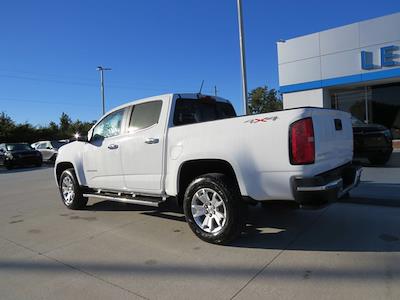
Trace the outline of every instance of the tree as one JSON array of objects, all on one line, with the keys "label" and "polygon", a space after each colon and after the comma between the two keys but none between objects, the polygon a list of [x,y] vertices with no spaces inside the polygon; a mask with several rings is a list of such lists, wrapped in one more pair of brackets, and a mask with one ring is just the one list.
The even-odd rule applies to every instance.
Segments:
[{"label": "tree", "polygon": [[64,112],[60,117],[60,122],[58,126],[55,122],[51,122],[46,126],[33,126],[27,123],[17,124],[7,115],[3,111],[0,114],[0,143],[7,142],[24,142],[31,143],[44,140],[48,140],[71,139],[75,133],[79,133],[83,135],[87,134],[88,130],[93,126],[96,121],[88,122],[84,122],[77,120],[73,122],[69,116]]},{"label": "tree", "polygon": [[15,123],[14,122],[8,115],[3,112],[1,113],[0,114],[0,141],[5,140],[11,135],[11,133],[15,127]]},{"label": "tree", "polygon": [[69,135],[68,134],[68,132],[70,128],[70,126],[72,122],[71,118],[65,113],[63,112],[60,118],[60,130],[61,134]]},{"label": "tree", "polygon": [[267,86],[259,87],[252,90],[249,94],[249,105],[250,113],[253,114],[264,113],[282,110],[283,108],[282,101],[278,93],[274,88],[269,90]]}]

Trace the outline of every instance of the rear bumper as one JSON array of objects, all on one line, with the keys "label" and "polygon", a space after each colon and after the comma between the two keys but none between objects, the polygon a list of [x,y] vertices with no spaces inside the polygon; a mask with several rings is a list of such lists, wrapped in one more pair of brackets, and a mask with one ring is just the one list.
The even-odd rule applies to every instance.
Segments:
[{"label": "rear bumper", "polygon": [[358,165],[354,164],[348,164],[321,174],[311,177],[304,178],[302,177],[295,177],[293,180],[294,192],[295,200],[301,204],[330,202],[336,200],[344,195],[352,189],[357,186],[360,180],[362,170],[361,166]]}]

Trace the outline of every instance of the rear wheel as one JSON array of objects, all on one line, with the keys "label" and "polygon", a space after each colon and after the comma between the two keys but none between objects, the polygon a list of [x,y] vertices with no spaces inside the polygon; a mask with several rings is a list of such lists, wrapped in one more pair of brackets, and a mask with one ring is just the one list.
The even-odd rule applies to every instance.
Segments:
[{"label": "rear wheel", "polygon": [[240,234],[243,227],[246,213],[246,206],[241,197],[239,190],[229,177],[223,174],[210,173],[201,176],[195,179],[188,187],[185,194],[183,203],[185,216],[188,223],[192,231],[201,239],[207,242],[218,244],[224,244],[231,241]]},{"label": "rear wheel", "polygon": [[62,200],[65,206],[66,206],[70,209],[76,210],[77,209],[81,209],[85,207],[88,201],[88,198],[83,196],[83,195],[77,180],[73,169],[68,169],[63,171],[60,178],[59,184],[59,188]]}]

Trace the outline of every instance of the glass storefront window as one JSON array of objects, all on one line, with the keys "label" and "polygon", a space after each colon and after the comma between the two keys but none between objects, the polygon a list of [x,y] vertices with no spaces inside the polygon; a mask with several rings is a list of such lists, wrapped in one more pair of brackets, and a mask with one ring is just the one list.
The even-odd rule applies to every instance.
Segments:
[{"label": "glass storefront window", "polygon": [[375,86],[371,86],[372,96],[370,103],[371,110],[370,115],[370,123],[377,123],[383,125],[391,130],[394,139],[400,139],[400,83],[391,84]]},{"label": "glass storefront window", "polygon": [[349,112],[358,119],[363,121],[366,123],[374,123],[383,125],[390,129],[394,139],[400,139],[400,83],[395,83],[391,84],[379,85],[342,90],[331,90],[331,96],[332,108]]},{"label": "glass storefront window", "polygon": [[363,121],[368,122],[367,113],[367,109],[365,100],[367,93],[364,87],[362,88],[358,88],[350,90],[341,90],[333,92],[331,97],[332,103],[332,108],[349,112],[358,119]]}]

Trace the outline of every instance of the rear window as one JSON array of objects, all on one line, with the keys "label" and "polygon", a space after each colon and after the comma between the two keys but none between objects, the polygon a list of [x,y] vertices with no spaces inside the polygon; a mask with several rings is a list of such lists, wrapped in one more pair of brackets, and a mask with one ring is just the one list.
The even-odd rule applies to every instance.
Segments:
[{"label": "rear window", "polygon": [[224,102],[219,102],[210,97],[211,98],[191,99],[185,99],[183,98],[177,99],[176,104],[174,116],[174,124],[176,126],[203,122],[216,120],[234,117],[236,117],[236,114],[231,104]]}]

